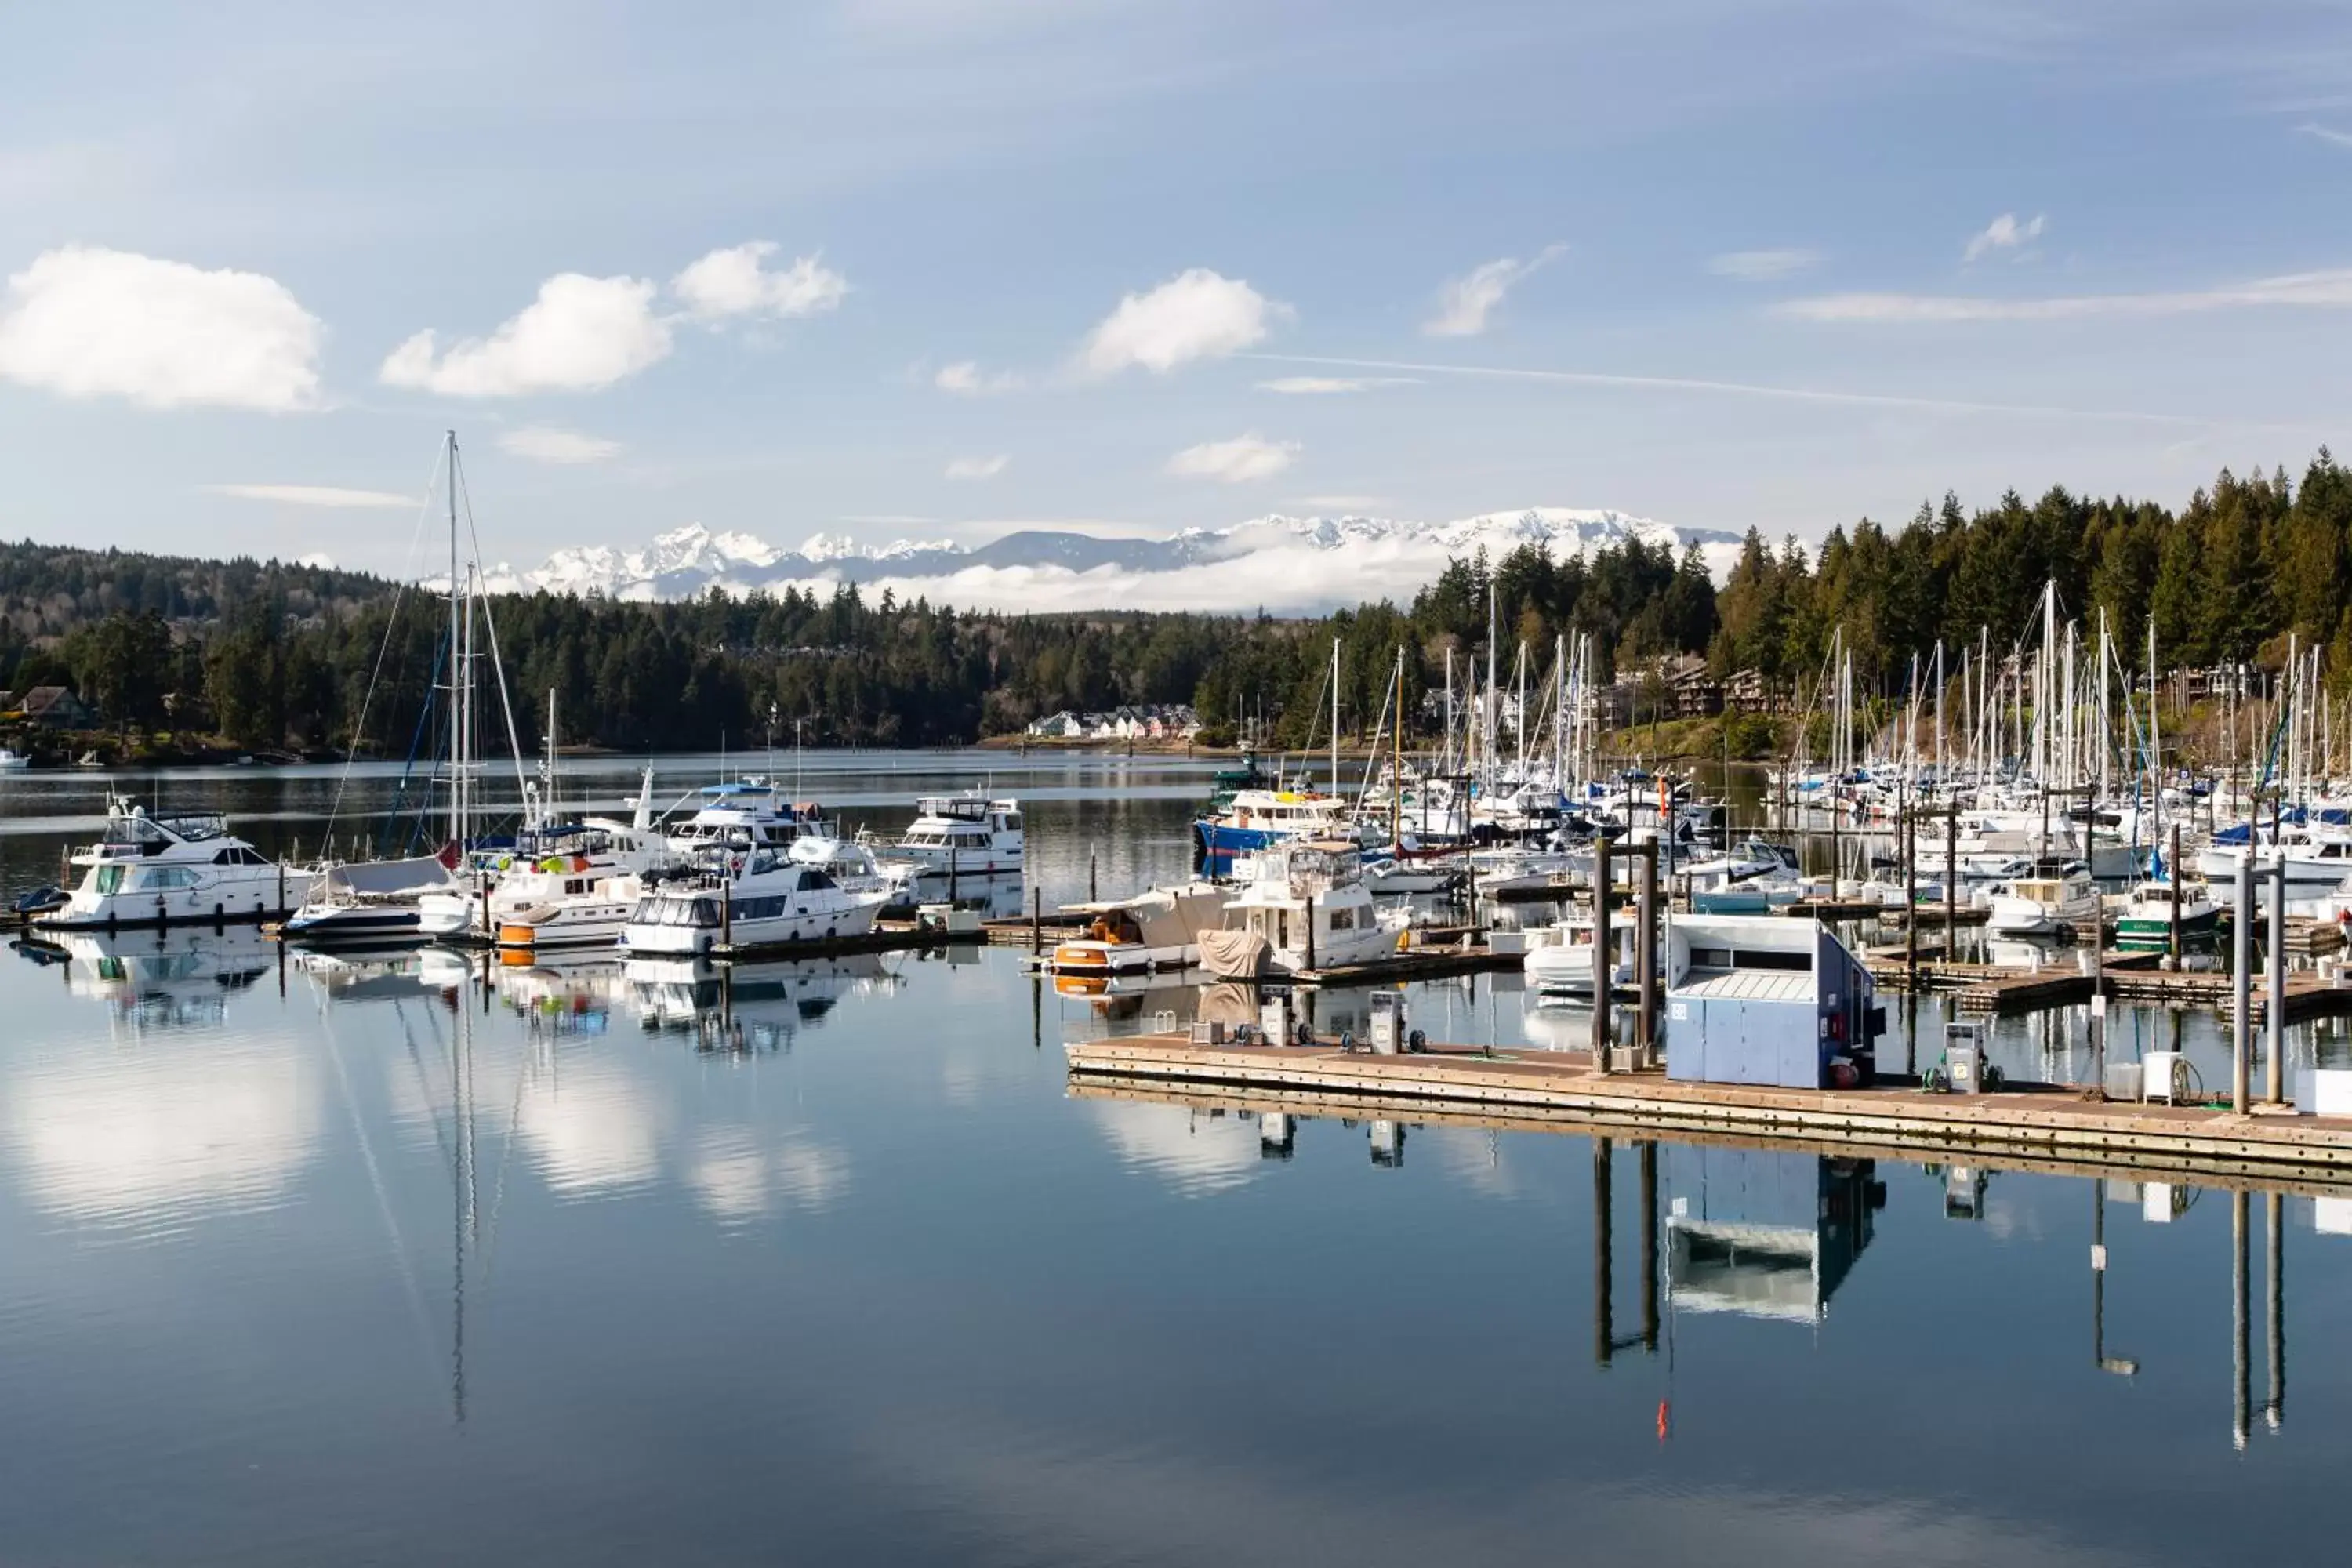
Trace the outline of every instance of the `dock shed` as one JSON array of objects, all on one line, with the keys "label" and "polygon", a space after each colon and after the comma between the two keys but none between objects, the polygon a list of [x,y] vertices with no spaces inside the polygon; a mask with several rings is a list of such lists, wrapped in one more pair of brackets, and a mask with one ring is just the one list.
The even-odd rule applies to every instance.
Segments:
[{"label": "dock shed", "polygon": [[1822,922],[1779,915],[1677,917],[1673,928],[1675,943],[1688,952],[1688,967],[1665,994],[1664,1037],[1667,1076],[1684,1081],[1818,1089],[1831,1084],[1833,1064],[1843,1058],[1853,1063],[1859,1082],[1869,1082],[1873,1043],[1884,1026],[1884,1012],[1875,1005],[1874,984],[1864,963]]}]

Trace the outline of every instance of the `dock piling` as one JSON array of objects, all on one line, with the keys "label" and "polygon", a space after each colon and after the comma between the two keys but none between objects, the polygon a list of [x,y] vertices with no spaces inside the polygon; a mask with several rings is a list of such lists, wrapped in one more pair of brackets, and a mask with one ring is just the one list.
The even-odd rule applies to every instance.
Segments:
[{"label": "dock piling", "polygon": [[1655,1042],[1659,1004],[1660,977],[1657,958],[1659,908],[1659,853],[1656,840],[1641,847],[1641,879],[1637,889],[1636,968],[1639,1010],[1634,1029],[1639,1060],[1643,1066],[1650,1066]]},{"label": "dock piling", "polygon": [[2176,821],[2170,828],[2170,856],[2168,865],[2172,883],[2172,896],[2169,901],[2169,967],[2175,971],[2180,969],[2182,958],[2182,919],[2179,895],[2183,883],[2180,867],[2180,828]]},{"label": "dock piling", "polygon": [[2287,962],[2286,946],[2286,850],[2283,845],[2276,845],[2270,881],[2270,913],[2267,946],[2268,968],[2268,999],[2266,1023],[2266,1100],[2274,1106],[2283,1103],[2285,1092],[2284,1060]]},{"label": "dock piling", "polygon": [[1613,966],[1611,961],[1610,921],[1613,881],[1612,837],[1604,832],[1594,836],[1594,868],[1593,1010],[1591,1040],[1595,1071],[1606,1076],[1611,1070],[1610,1053],[1612,1041],[1611,1009]]},{"label": "dock piling", "polygon": [[2251,846],[2241,858],[2236,871],[2236,895],[2232,923],[2232,1001],[2231,1034],[2232,1109],[2242,1115],[2250,1102],[2251,1000],[2251,969],[2252,959],[2252,922],[2253,918],[2255,880]]},{"label": "dock piling", "polygon": [[1643,1346],[1646,1353],[1656,1354],[1659,1337],[1658,1170],[1658,1143],[1654,1139],[1641,1144],[1640,1174],[1643,1212],[1642,1262],[1643,1266],[1642,1304]]},{"label": "dock piling", "polygon": [[1032,888],[1031,939],[1030,950],[1033,956],[1042,955],[1042,888]]}]

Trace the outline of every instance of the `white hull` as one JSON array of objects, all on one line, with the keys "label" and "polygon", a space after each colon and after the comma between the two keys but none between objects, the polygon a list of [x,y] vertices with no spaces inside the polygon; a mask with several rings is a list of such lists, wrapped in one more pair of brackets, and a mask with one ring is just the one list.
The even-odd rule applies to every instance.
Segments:
[{"label": "white hull", "polygon": [[[852,896],[837,895],[838,901],[828,900],[803,912],[732,918],[725,927],[629,921],[622,931],[621,945],[633,955],[694,956],[723,942],[737,949],[845,940],[868,935],[882,905],[878,895]],[[707,894],[716,905],[717,893]]]}]

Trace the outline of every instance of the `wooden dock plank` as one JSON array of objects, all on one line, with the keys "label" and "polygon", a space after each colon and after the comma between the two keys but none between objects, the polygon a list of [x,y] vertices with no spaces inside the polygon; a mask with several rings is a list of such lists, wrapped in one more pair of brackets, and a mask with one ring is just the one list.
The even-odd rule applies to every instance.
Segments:
[{"label": "wooden dock plank", "polygon": [[1606,1112],[1662,1128],[1774,1130],[1830,1135],[1919,1137],[1947,1147],[2093,1151],[2138,1150],[2315,1169],[2352,1171],[2352,1120],[2252,1115],[2189,1107],[2108,1104],[2063,1090],[1937,1097],[1898,1089],[1817,1090],[1675,1082],[1656,1072],[1601,1075],[1562,1053],[1450,1049],[1412,1056],[1377,1056],[1318,1047],[1198,1046],[1179,1036],[1150,1036],[1070,1042],[1065,1049],[1074,1077],[1106,1076],[1264,1089],[1299,1090],[1463,1107]]}]

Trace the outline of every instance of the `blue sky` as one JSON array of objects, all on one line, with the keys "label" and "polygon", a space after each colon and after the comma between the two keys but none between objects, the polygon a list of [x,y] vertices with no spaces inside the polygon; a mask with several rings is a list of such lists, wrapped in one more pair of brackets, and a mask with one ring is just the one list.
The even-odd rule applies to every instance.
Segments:
[{"label": "blue sky", "polygon": [[835,0],[766,6],[628,5],[46,7],[11,15],[12,91],[0,100],[0,534],[126,546],[301,554],[398,568],[410,510],[307,492],[418,493],[443,426],[460,430],[488,552],[526,563],[563,543],[636,544],[686,521],[792,542],[815,532],[978,542],[1024,523],[1155,533],[1318,509],[1438,519],[1535,504],[1615,508],[1682,524],[1812,535],[1864,513],[1895,520],[1949,487],[1972,502],[2053,484],[2179,500],[2222,465],[2300,464],[2324,440],[2342,445],[2352,265],[2352,6],[2094,0],[2065,5],[1653,0],[1638,5]]}]

